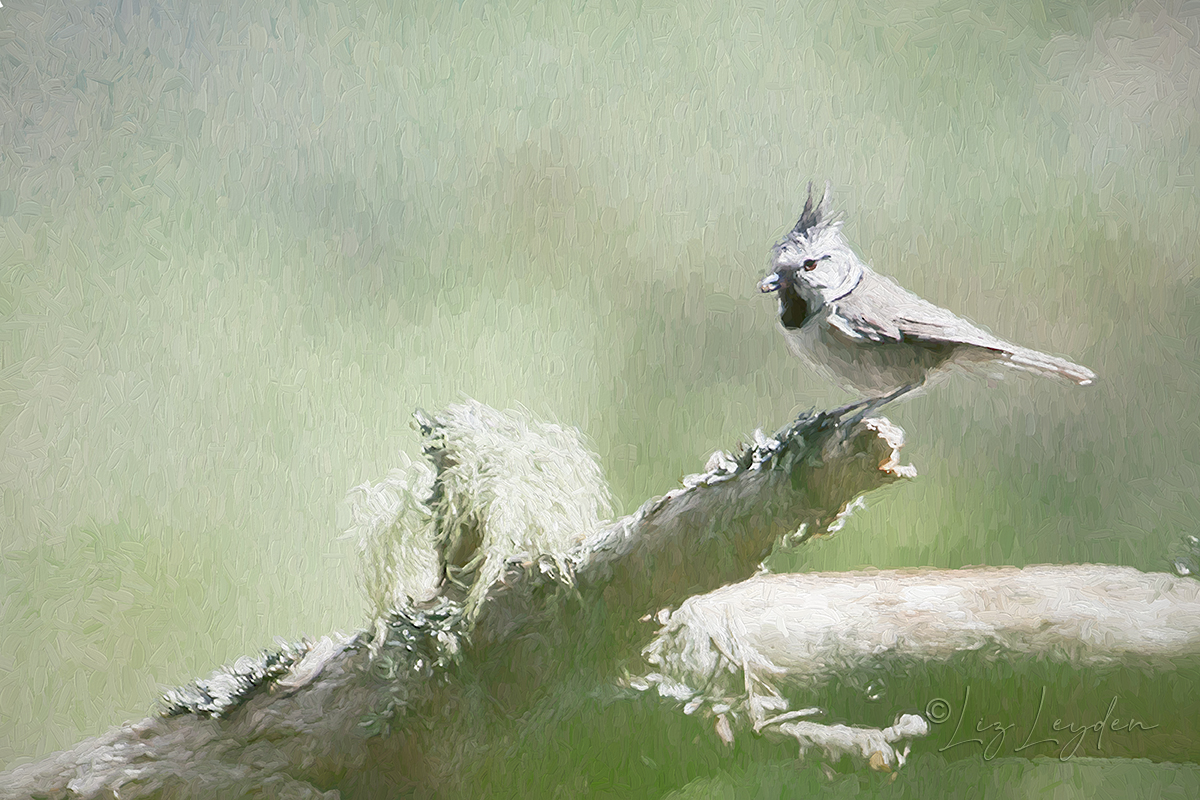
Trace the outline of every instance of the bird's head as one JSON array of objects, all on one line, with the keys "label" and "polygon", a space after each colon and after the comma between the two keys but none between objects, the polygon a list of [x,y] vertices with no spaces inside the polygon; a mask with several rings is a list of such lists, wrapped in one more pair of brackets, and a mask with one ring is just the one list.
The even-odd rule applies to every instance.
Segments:
[{"label": "bird's head", "polygon": [[772,270],[758,285],[761,292],[779,292],[782,306],[786,304],[790,292],[812,310],[830,303],[846,295],[861,279],[864,267],[841,234],[841,222],[830,217],[829,211],[830,193],[828,183],[821,203],[814,205],[811,182],[808,197],[800,218],[793,230],[774,248]]}]

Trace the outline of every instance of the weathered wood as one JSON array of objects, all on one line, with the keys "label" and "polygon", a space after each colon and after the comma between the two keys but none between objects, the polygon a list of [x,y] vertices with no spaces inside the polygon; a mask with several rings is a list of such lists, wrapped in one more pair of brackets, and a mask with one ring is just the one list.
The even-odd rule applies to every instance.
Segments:
[{"label": "weathered wood", "polygon": [[[430,732],[415,720],[448,719],[462,699],[461,666],[476,672],[510,660],[525,644],[495,656],[536,623],[552,628],[538,632],[548,641],[595,636],[597,631],[573,630],[571,624],[607,627],[595,641],[634,640],[642,633],[637,617],[700,592],[751,576],[776,540],[802,526],[807,536],[829,529],[860,494],[911,474],[897,463],[901,432],[883,420],[868,420],[847,431],[823,415],[805,418],[771,438],[760,435],[736,457],[717,453],[704,474],[686,479],[684,487],[647,503],[633,516],[581,530],[488,530],[489,520],[528,517],[529,508],[561,506],[564,496],[597,490],[537,479],[523,486],[520,509],[505,506],[505,493],[486,483],[487,501],[467,496],[479,476],[499,475],[504,482],[548,440],[557,448],[545,458],[561,457],[571,443],[561,432],[473,404],[449,408],[442,417],[421,417],[427,455],[438,473],[429,502],[434,517],[458,528],[441,556],[455,561],[454,581],[443,581],[440,596],[394,610],[371,629],[351,638],[328,638],[280,657],[233,668],[170,696],[173,713],[125,726],[0,776],[0,798],[202,798],[264,796],[287,798],[335,797],[338,788],[371,786],[362,765],[388,763],[392,772],[373,782],[390,792],[436,786],[449,777],[458,758],[448,724]],[[555,614],[543,605],[580,590],[575,603],[603,593],[614,610],[598,623],[583,613]],[[572,648],[543,647],[537,677],[570,678]],[[530,700],[519,693],[504,700],[515,713]],[[590,661],[614,661],[627,654],[611,648]],[[376,589],[376,597],[405,598],[413,595]],[[563,474],[592,475],[586,467]],[[487,447],[471,449],[483,436]]]},{"label": "weathered wood", "polygon": [[1142,670],[1170,670],[1179,660],[1200,655],[1200,581],[1104,564],[1056,566],[762,575],[685,601],[676,611],[660,615],[661,629],[643,653],[653,669],[633,684],[686,704],[688,711],[714,717],[717,731],[731,739],[737,727],[779,732],[834,756],[860,755],[878,768],[899,766],[904,751],[891,745],[928,732],[913,722],[907,736],[884,741],[880,731],[792,721],[816,714],[788,710],[784,689],[797,689],[808,695],[838,677],[866,671],[879,663],[922,664],[945,662],[962,653],[980,653],[993,660],[1062,662],[1081,669],[1114,665]]}]

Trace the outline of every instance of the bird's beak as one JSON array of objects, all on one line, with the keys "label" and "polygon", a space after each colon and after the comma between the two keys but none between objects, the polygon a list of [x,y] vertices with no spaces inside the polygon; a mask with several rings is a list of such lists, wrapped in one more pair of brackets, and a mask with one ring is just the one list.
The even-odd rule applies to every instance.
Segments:
[{"label": "bird's beak", "polygon": [[778,273],[772,273],[760,281],[758,285],[759,291],[763,293],[768,293],[777,291],[782,286],[782,279]]}]

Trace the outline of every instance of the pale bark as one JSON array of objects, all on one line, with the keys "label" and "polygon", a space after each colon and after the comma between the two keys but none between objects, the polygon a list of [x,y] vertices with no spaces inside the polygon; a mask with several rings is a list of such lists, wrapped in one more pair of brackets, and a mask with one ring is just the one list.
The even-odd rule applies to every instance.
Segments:
[{"label": "pale bark", "polygon": [[[476,405],[452,407],[445,418],[419,417],[436,477],[431,495],[396,512],[419,525],[455,524],[455,538],[438,553],[448,576],[435,598],[397,608],[354,637],[330,637],[236,665],[171,695],[168,713],[128,725],[0,776],[0,798],[391,797],[408,793],[454,795],[465,769],[486,752],[507,753],[515,742],[482,739],[476,715],[537,716],[564,696],[554,687],[591,681],[632,684],[713,717],[716,734],[729,741],[744,731],[782,736],[835,759],[847,753],[876,769],[896,769],[929,724],[918,714],[903,714],[888,728],[813,722],[816,709],[790,709],[787,697],[881,660],[934,663],[968,651],[1006,659],[1053,657],[1081,667],[1107,663],[1151,670],[1200,652],[1198,583],[1124,568],[1091,566],[754,576],[770,549],[781,540],[801,541],[837,528],[861,494],[914,474],[898,460],[903,434],[885,420],[871,418],[847,431],[826,415],[803,419],[770,438],[759,433],[737,456],[715,453],[704,472],[624,518],[554,538],[556,528],[488,530],[496,516],[507,521],[556,502],[580,488],[546,481],[544,465],[514,511],[494,485],[475,509],[469,487],[495,473],[512,488],[512,470],[539,458],[589,459],[587,452],[538,453],[539,442],[571,443],[561,428],[535,425]],[[396,572],[395,552],[372,542],[390,560],[367,571],[375,582]],[[656,614],[663,628],[647,647],[645,617]],[[376,597],[405,598],[413,594],[375,585]],[[470,552],[509,541],[512,551]],[[482,436],[484,456],[471,449]],[[591,475],[590,467],[563,474]]]},{"label": "pale bark", "polygon": [[[259,796],[305,798],[371,794],[369,786],[427,791],[453,780],[454,744],[411,724],[423,715],[434,718],[453,705],[457,684],[440,680],[456,660],[478,659],[477,667],[532,629],[548,639],[583,639],[636,641],[644,628],[636,618],[665,604],[751,576],[778,539],[804,526],[804,537],[827,530],[861,494],[911,474],[897,462],[902,433],[884,420],[869,420],[848,431],[822,416],[799,421],[772,438],[760,435],[736,457],[716,453],[704,474],[685,478],[684,487],[645,504],[638,512],[577,537],[559,553],[510,553],[504,578],[490,587],[477,619],[456,629],[453,612],[431,622],[413,608],[351,639],[328,638],[299,648],[271,670],[238,666],[175,695],[176,715],[151,717],[0,775],[0,798],[202,798]],[[588,624],[601,630],[570,629],[582,617],[546,609],[548,598],[562,596],[546,587],[564,589],[586,604],[603,592],[614,612]],[[430,460],[441,475],[448,468],[443,423],[421,416]],[[563,664],[543,664],[537,674],[563,677],[569,649],[545,648],[538,658]],[[374,781],[360,773],[366,763],[380,764],[381,752],[393,772]],[[443,609],[463,600],[461,588],[446,584]],[[612,669],[628,652],[599,653]],[[391,736],[364,722],[384,718]]]},{"label": "pale bark", "polygon": [[660,615],[661,629],[644,653],[653,670],[633,683],[684,703],[688,712],[713,716],[717,732],[729,738],[740,723],[759,732],[775,730],[798,740],[803,748],[820,747],[833,757],[858,754],[879,768],[900,766],[904,752],[899,746],[929,730],[909,719],[905,736],[882,737],[882,731],[793,721],[817,715],[818,709],[788,710],[789,689],[809,694],[833,679],[889,662],[928,665],[968,653],[1012,662],[1024,659],[1066,663],[1079,668],[1114,666],[1143,670],[1170,669],[1178,660],[1200,655],[1200,581],[1102,564],[1057,566],[763,575],[687,600],[678,610]]}]

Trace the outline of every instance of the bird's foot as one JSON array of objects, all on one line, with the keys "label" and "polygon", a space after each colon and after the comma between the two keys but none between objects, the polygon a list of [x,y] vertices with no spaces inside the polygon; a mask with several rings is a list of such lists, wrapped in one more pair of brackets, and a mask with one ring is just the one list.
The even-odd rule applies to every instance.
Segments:
[{"label": "bird's foot", "polygon": [[861,409],[848,420],[838,423],[840,427],[847,431],[851,430],[870,414],[887,404],[899,398],[905,394],[917,388],[918,384],[910,384],[902,387],[884,396],[856,402],[840,408],[830,413],[834,416],[840,417],[856,409]]}]

